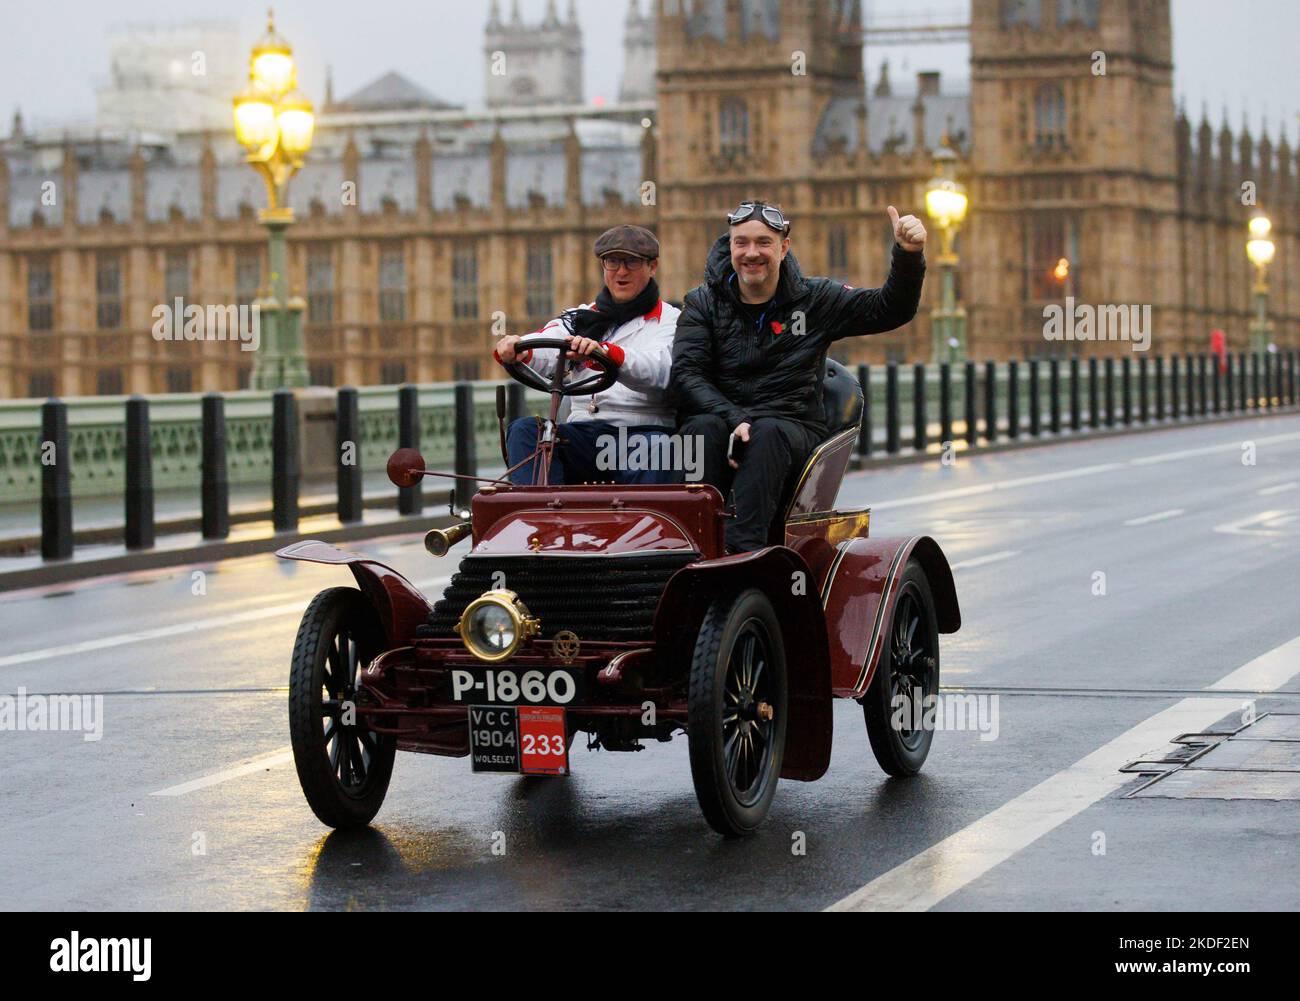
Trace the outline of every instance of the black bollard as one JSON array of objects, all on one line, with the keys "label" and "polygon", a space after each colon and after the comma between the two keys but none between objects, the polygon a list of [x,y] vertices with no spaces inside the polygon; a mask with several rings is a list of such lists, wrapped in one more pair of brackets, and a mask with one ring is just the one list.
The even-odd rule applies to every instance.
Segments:
[{"label": "black bollard", "polygon": [[1235,411],[1237,397],[1234,391],[1234,382],[1233,378],[1234,366],[1232,353],[1228,352],[1224,358],[1225,367],[1224,378],[1225,409],[1229,414]]},{"label": "black bollard", "polygon": [[1249,368],[1246,352],[1238,352],[1238,387],[1239,409],[1243,412],[1251,408],[1248,379],[1249,375]]},{"label": "black bollard", "polygon": [[1092,429],[1097,429],[1101,426],[1100,403],[1099,364],[1097,358],[1091,356],[1088,360],[1089,378],[1089,424]]},{"label": "black bollard", "polygon": [[[399,437],[398,448],[420,449],[420,430],[418,388],[412,385],[403,385],[398,392],[399,403],[398,426]],[[399,488],[398,501],[398,512],[403,515],[413,515],[421,513],[423,509],[422,480],[418,479],[412,486]]]},{"label": "black bollard", "polygon": [[1209,413],[1209,379],[1208,356],[1204,353],[1200,353],[1197,358],[1199,389],[1199,414],[1206,417]]},{"label": "black bollard", "polygon": [[125,544],[128,549],[151,549],[155,543],[154,498],[152,472],[152,453],[148,402],[143,396],[132,396],[126,404],[125,449]]},{"label": "black bollard", "polygon": [[[455,387],[455,472],[463,476],[473,476],[477,474],[476,446],[474,415],[473,384],[460,381]],[[459,478],[455,483],[454,498],[457,511],[468,511],[477,489],[473,481]]]},{"label": "black bollard", "polygon": [[72,503],[70,481],[71,455],[69,445],[67,406],[61,400],[51,399],[42,404],[42,425],[40,448],[38,458],[42,466],[41,493],[41,545],[42,557],[47,560],[68,559],[73,553]]},{"label": "black bollard", "polygon": [[940,364],[940,441],[946,445],[953,440],[952,431],[951,386],[951,366],[947,361]]},{"label": "black bollard", "polygon": [[520,383],[511,381],[507,387],[507,428],[512,424],[526,415],[526,388]]},{"label": "black bollard", "polygon": [[275,391],[272,398],[272,479],[273,525],[276,532],[296,531],[299,520],[299,495],[300,473],[296,400],[291,390],[282,388]]},{"label": "black bollard", "polygon": [[1041,435],[1040,365],[1038,359],[1030,359],[1029,364],[1029,375],[1030,431],[1031,435],[1036,437]]},{"label": "black bollard", "polygon": [[972,361],[967,361],[964,366],[964,395],[965,439],[969,446],[975,446],[977,437],[977,395],[976,364]]},{"label": "black bollard", "polygon": [[1208,357],[1211,373],[1211,383],[1213,398],[1213,413],[1218,416],[1222,411],[1222,374],[1218,355],[1213,354]]},{"label": "black bollard", "polygon": [[1138,381],[1139,421],[1144,424],[1150,421],[1150,407],[1148,377],[1148,361],[1145,354],[1139,358],[1137,379]]},{"label": "black bollard", "polygon": [[1116,422],[1115,393],[1115,369],[1113,357],[1105,357],[1104,364],[1105,423],[1107,427],[1113,427]]},{"label": "black bollard", "polygon": [[1052,358],[1049,363],[1050,422],[1050,430],[1053,435],[1060,435],[1062,428],[1062,421],[1060,391],[1061,390],[1060,363],[1058,358]]},{"label": "black bollard", "polygon": [[913,446],[915,451],[920,452],[926,451],[927,445],[926,377],[924,363],[916,363],[914,367],[913,410],[914,438]]},{"label": "black bollard", "polygon": [[858,377],[864,400],[857,450],[858,455],[864,459],[871,458],[873,442],[872,440],[873,428],[871,405],[870,366],[866,364],[859,364],[858,369]]},{"label": "black bollard", "polygon": [[985,407],[985,441],[990,442],[996,442],[998,438],[997,407],[997,371],[996,362],[990,360],[985,363],[984,397]]},{"label": "black bollard", "polygon": [[1297,401],[1297,353],[1294,349],[1288,352],[1288,368],[1289,400],[1291,405],[1296,405]]},{"label": "black bollard", "polygon": [[1263,409],[1271,409],[1273,405],[1273,352],[1264,351],[1261,360],[1263,385],[1262,400]]},{"label": "black bollard", "polygon": [[1081,371],[1080,360],[1077,355],[1070,358],[1070,392],[1071,430],[1077,432],[1081,430],[1082,426],[1081,397]]},{"label": "black bollard", "polygon": [[1261,369],[1259,352],[1252,352],[1250,365],[1251,373],[1251,403],[1252,409],[1261,410]]},{"label": "black bollard", "polygon": [[890,361],[886,367],[886,452],[891,455],[899,453],[900,448],[899,407],[898,375],[896,362]]},{"label": "black bollard", "polygon": [[1180,416],[1180,388],[1178,354],[1170,354],[1170,374],[1171,418],[1177,420]]},{"label": "black bollard", "polygon": [[345,387],[338,390],[336,408],[336,461],[337,515],[340,523],[354,523],[362,521],[364,509],[361,428],[359,413],[359,395],[356,388]]},{"label": "black bollard", "polygon": [[1122,359],[1121,370],[1121,381],[1122,415],[1123,424],[1127,426],[1132,424],[1132,370],[1131,357],[1126,356]]},{"label": "black bollard", "polygon": [[1154,412],[1156,421],[1162,421],[1166,418],[1165,405],[1164,378],[1164,356],[1155,356],[1154,365],[1155,399]]},{"label": "black bollard", "polygon": [[230,531],[228,466],[224,399],[219,393],[205,394],[202,400],[202,413],[201,524],[203,539],[225,539]]},{"label": "black bollard", "polygon": [[1007,392],[1008,435],[1011,440],[1018,440],[1020,431],[1019,380],[1019,365],[1017,360],[1010,360],[1008,363]]}]

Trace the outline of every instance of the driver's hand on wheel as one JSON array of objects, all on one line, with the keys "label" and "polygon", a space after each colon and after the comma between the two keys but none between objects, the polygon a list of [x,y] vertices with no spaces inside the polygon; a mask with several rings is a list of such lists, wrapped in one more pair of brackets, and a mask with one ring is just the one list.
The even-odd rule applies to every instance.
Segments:
[{"label": "driver's hand on wheel", "polygon": [[572,335],[569,339],[570,350],[565,354],[568,359],[573,360],[589,355],[595,350],[601,347],[601,343],[590,338]]},{"label": "driver's hand on wheel", "polygon": [[519,335],[510,335],[501,338],[498,342],[494,353],[500,362],[506,364],[512,364],[517,360],[515,348],[521,338]]}]

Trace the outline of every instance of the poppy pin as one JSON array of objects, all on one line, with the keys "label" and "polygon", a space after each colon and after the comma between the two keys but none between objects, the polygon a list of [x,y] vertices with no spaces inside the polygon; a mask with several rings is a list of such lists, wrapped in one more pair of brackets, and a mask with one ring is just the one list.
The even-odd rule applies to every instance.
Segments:
[{"label": "poppy pin", "polygon": [[778,321],[772,321],[771,325],[772,329],[775,334],[780,335],[783,331],[783,325]]}]

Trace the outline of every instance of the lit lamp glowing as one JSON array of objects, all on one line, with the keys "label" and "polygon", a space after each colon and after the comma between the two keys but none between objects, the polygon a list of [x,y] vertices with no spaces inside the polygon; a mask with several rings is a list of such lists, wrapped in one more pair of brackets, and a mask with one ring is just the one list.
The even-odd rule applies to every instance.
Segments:
[{"label": "lit lamp glowing", "polygon": [[943,145],[935,152],[934,175],[927,185],[925,199],[927,214],[940,233],[940,253],[938,259],[941,283],[939,307],[932,312],[932,354],[935,362],[963,360],[966,356],[965,311],[957,304],[955,283],[958,258],[954,250],[955,238],[966,216],[969,202],[965,187],[955,177],[956,155],[949,146]]},{"label": "lit lamp glowing", "polygon": [[1271,349],[1271,326],[1268,319],[1268,295],[1269,291],[1267,269],[1274,259],[1276,250],[1274,242],[1269,238],[1271,231],[1271,221],[1260,212],[1249,221],[1250,238],[1246,246],[1247,257],[1256,268],[1256,279],[1253,289],[1255,304],[1255,316],[1251,329],[1251,347],[1253,352],[1264,352]]},{"label": "lit lamp glowing", "polygon": [[300,297],[290,297],[287,277],[285,232],[294,219],[288,203],[288,183],[301,167],[314,139],[315,115],[311,102],[296,87],[296,70],[290,45],[275,30],[272,11],[268,11],[267,31],[251,51],[248,87],[233,101],[234,134],[247,153],[246,161],[258,171],[266,185],[268,205],[258,216],[269,232],[270,298],[257,300],[264,328],[261,347],[254,359],[252,387],[258,389],[305,386],[309,380],[301,329],[304,304]]}]

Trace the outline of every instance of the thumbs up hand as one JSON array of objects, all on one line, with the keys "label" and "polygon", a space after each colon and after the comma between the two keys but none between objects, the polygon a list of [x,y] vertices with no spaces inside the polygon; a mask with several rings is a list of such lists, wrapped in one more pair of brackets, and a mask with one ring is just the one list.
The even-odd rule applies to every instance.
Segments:
[{"label": "thumbs up hand", "polygon": [[907,215],[900,218],[897,209],[891,204],[888,208],[888,214],[892,225],[895,240],[902,249],[909,252],[924,252],[927,234],[922,222],[913,215]]}]

